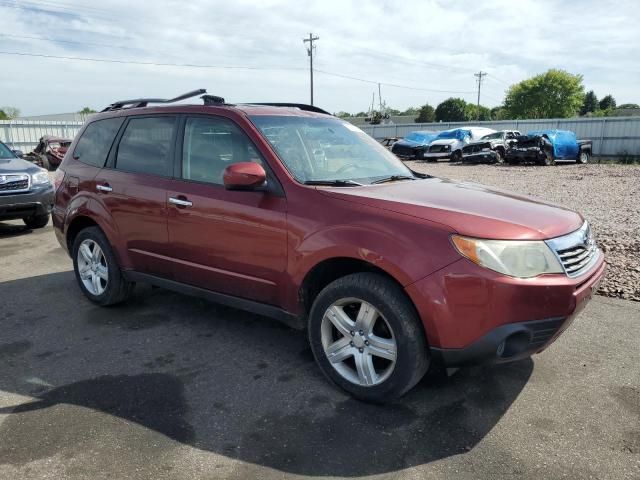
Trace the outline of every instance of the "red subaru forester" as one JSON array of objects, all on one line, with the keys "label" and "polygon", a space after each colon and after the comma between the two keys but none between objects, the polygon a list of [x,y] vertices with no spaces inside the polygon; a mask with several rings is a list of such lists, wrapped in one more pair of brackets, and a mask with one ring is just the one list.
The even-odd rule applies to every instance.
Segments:
[{"label": "red subaru forester", "polygon": [[360,399],[378,402],[396,398],[415,386],[432,363],[455,366],[515,360],[540,352],[559,336],[592,295],[605,272],[604,256],[596,245],[588,223],[577,213],[545,202],[470,183],[460,183],[415,173],[360,129],[313,106],[293,104],[228,104],[220,97],[203,95],[204,105],[166,104],[205,92],[201,89],[171,100],[143,99],[117,102],[89,120],[76,137],[57,173],[53,220],[58,241],[70,253],[80,288],[91,301],[104,306],[124,301],[139,281],[256,312],[306,330],[319,367],[333,382]]}]

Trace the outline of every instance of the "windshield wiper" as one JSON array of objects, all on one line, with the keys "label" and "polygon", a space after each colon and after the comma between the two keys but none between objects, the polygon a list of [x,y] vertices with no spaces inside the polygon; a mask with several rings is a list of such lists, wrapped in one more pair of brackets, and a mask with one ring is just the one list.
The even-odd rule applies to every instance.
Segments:
[{"label": "windshield wiper", "polygon": [[416,180],[416,178],[412,176],[404,175],[392,175],[388,177],[387,177],[371,182],[371,184],[377,184],[403,180]]},{"label": "windshield wiper", "polygon": [[352,180],[310,180],[303,182],[306,185],[333,186],[342,187],[362,186],[363,184],[356,182]]}]

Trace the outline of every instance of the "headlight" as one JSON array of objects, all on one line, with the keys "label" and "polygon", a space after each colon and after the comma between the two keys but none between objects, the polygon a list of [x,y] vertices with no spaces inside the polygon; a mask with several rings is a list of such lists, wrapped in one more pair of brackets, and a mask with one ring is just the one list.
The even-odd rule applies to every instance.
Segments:
[{"label": "headlight", "polygon": [[529,278],[548,273],[563,273],[564,271],[561,264],[544,241],[517,241],[485,240],[453,235],[452,240],[460,254],[477,264],[481,266],[509,276],[521,278]]},{"label": "headlight", "polygon": [[47,171],[43,170],[32,175],[32,184],[35,185],[42,185],[50,183],[49,177]]}]

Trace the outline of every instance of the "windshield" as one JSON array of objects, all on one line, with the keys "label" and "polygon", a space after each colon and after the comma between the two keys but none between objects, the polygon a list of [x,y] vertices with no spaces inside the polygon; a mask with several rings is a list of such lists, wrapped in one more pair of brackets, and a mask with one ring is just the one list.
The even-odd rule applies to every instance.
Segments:
[{"label": "windshield", "polygon": [[395,156],[364,132],[350,123],[334,118],[286,116],[265,116],[257,115],[250,118],[269,141],[288,170],[299,182],[349,180],[364,184],[370,184],[380,179],[392,176],[413,176],[412,172]]},{"label": "windshield", "polygon": [[498,139],[502,139],[503,135],[503,132],[496,132],[484,136],[480,139],[483,140]]},{"label": "windshield", "polygon": [[436,138],[437,134],[416,132],[412,132],[407,135],[403,138],[406,140],[418,143],[427,143]]},{"label": "windshield", "polygon": [[15,158],[15,156],[13,152],[4,144],[0,142],[0,159],[11,159]]},{"label": "windshield", "polygon": [[456,130],[451,130],[443,131],[439,133],[437,138],[442,139],[452,139],[463,140],[466,136],[470,136],[470,132],[467,130],[454,129]]}]

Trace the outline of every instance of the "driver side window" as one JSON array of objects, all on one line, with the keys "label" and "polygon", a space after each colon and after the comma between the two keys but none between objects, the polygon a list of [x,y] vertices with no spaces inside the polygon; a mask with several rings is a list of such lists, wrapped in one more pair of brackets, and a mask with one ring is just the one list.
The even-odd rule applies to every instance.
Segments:
[{"label": "driver side window", "polygon": [[221,117],[191,117],[186,120],[184,132],[182,160],[182,178],[185,179],[214,184],[223,185],[223,173],[226,167],[234,163],[251,161],[264,165],[263,160],[246,134],[242,131],[231,121]]}]

